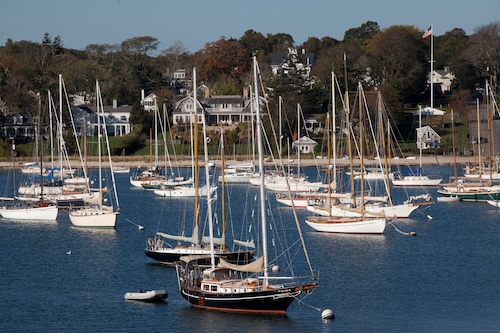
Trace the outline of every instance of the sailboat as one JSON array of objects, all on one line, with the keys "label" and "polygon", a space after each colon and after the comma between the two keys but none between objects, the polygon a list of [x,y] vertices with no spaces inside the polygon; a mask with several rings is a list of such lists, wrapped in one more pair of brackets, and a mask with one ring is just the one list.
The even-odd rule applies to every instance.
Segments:
[{"label": "sailboat", "polygon": [[[350,206],[342,205],[335,205],[331,204],[331,198],[325,208],[325,216],[321,217],[309,217],[305,221],[308,225],[316,231],[334,233],[371,234],[380,234],[384,232],[387,220],[386,214],[391,213],[391,208],[392,202],[387,206],[381,207],[382,211],[370,211],[365,204],[364,174],[361,172],[360,190],[361,198],[359,201],[359,206],[355,195],[356,191],[353,177],[351,177],[351,184],[352,202]],[[362,91],[361,84],[358,84],[359,112],[359,146],[360,166],[364,167],[363,128],[363,116]],[[353,161],[351,144],[351,129],[347,129],[347,141],[350,165],[352,171]],[[349,104],[346,102],[346,122],[351,127]],[[388,187],[386,178],[383,183]],[[329,116],[327,126],[330,128]],[[348,100],[348,96],[346,91],[346,101]],[[330,154],[328,151],[328,158],[330,161]],[[338,214],[331,214],[337,211],[338,209]],[[314,212],[319,213],[321,209]],[[327,142],[330,144],[330,137]],[[308,211],[312,210],[308,206]]]},{"label": "sailboat", "polygon": [[[0,198],[6,203],[0,210],[0,216],[7,219],[20,220],[56,221],[58,213],[58,209],[57,205],[48,203],[44,201],[43,190],[43,164],[41,160],[40,163],[39,168],[41,183],[40,197],[39,202],[21,202],[17,200],[14,193],[14,197],[10,198]],[[16,152],[14,139],[12,142],[12,151],[13,171],[15,176],[16,170],[15,162]],[[16,187],[16,180],[14,175],[14,192]]]},{"label": "sailboat", "polygon": [[[495,201],[500,200],[500,185],[494,184],[491,182],[493,181],[492,177],[493,171],[491,170],[493,149],[491,145],[491,140],[488,140],[489,162],[490,169],[487,173],[489,176],[489,182],[483,182],[483,177],[480,176],[478,182],[474,182],[466,181],[466,179],[456,179],[453,183],[443,185],[437,192],[444,197],[458,197],[460,201],[489,201],[489,203],[495,205]],[[490,89],[488,82],[486,82],[486,106],[488,126],[488,138],[491,138],[491,122],[492,116],[491,111],[491,107],[489,99]],[[476,101],[477,133],[480,138],[481,117],[479,100]],[[482,162],[481,143],[478,139],[478,147],[479,161]]]},{"label": "sailboat", "polygon": [[[181,257],[182,261],[176,266],[179,286],[181,294],[192,306],[203,309],[224,312],[251,314],[284,315],[291,303],[303,293],[310,293],[314,289],[318,287],[313,270],[311,269],[311,279],[301,282],[290,276],[286,277],[272,276],[269,271],[270,258],[267,248],[267,216],[264,180],[264,173],[260,172],[259,198],[262,238],[262,256],[247,265],[233,265],[220,258],[217,265],[213,239],[213,222],[209,219],[211,243],[210,265],[197,264],[197,258],[189,257]],[[259,169],[263,171],[263,151],[260,106],[256,104],[258,159]],[[254,55],[253,61],[255,90],[257,95],[258,88],[257,77],[257,62]],[[297,220],[297,229],[300,226]]]},{"label": "sailboat", "polygon": [[[98,160],[99,184],[98,195],[96,199],[87,199],[86,204],[83,208],[75,210],[70,210],[69,217],[72,224],[77,227],[106,228],[114,228],[116,224],[116,216],[120,213],[120,209],[118,199],[112,164],[106,127],[106,123],[103,110],[102,98],[98,81],[96,83],[96,110],[98,129]],[[116,211],[113,206],[103,205],[103,185],[102,156],[101,137],[103,134],[106,139],[107,153],[109,160],[113,190],[115,197],[117,208]],[[101,127],[101,116],[103,123]]]},{"label": "sailboat", "polygon": [[[156,231],[155,235],[147,237],[147,246],[145,249],[145,255],[163,264],[172,265],[179,260],[181,256],[192,255],[200,255],[209,256],[212,250],[216,252],[218,256],[232,263],[248,263],[253,257],[255,244],[251,241],[248,242],[233,240],[235,244],[241,245],[244,249],[228,249],[225,242],[225,220],[223,217],[222,230],[222,236],[218,240],[218,247],[212,249],[206,246],[207,242],[204,236],[200,241],[199,230],[199,179],[198,158],[195,159],[193,195],[194,199],[194,228],[191,236],[178,235],[174,235]],[[205,168],[206,172],[207,188],[211,188],[209,171],[207,139],[204,139],[205,149]],[[194,125],[193,137],[194,146],[193,144],[194,153],[197,157],[197,121],[198,115],[195,108],[195,113],[192,118]],[[208,219],[212,219],[211,204],[216,199],[212,198],[213,191],[206,192],[208,209],[207,213]],[[196,100],[196,69],[193,69],[194,95]],[[204,133],[204,138],[206,138],[205,120],[203,123]],[[171,245],[169,241],[177,241],[177,244]],[[224,201],[224,193],[222,197]]]}]

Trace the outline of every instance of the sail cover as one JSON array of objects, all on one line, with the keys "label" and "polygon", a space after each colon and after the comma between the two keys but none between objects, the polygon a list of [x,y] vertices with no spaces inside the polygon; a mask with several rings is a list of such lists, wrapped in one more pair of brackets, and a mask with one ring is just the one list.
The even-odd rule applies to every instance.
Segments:
[{"label": "sail cover", "polygon": [[232,264],[226,261],[222,258],[220,258],[219,265],[219,267],[232,269],[233,270],[243,272],[263,272],[264,270],[264,259],[263,257],[259,257],[254,261],[250,263],[244,265],[240,265]]}]

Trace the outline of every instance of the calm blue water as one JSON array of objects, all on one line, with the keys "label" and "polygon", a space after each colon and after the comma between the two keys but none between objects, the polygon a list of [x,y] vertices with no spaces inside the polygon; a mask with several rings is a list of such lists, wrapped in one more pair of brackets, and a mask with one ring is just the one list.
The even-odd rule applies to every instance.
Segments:
[{"label": "calm blue water", "polygon": [[[174,269],[158,265],[144,255],[145,237],[166,225],[176,226],[187,209],[182,201],[160,198],[151,193],[130,188],[127,175],[117,174],[117,180],[123,214],[119,216],[116,230],[84,230],[73,228],[65,212],[61,212],[57,222],[45,223],[17,222],[0,220],[0,243],[2,247],[0,258],[0,306],[3,318],[0,324],[1,332],[223,332],[331,332],[496,332],[500,326],[500,260],[498,256],[500,233],[500,212],[486,203],[438,203],[415,212],[411,219],[395,222],[401,231],[415,231],[418,236],[411,238],[398,233],[390,225],[382,236],[331,235],[313,232],[303,223],[306,240],[314,267],[320,270],[320,288],[305,300],[312,307],[333,309],[336,319],[325,323],[314,308],[293,303],[286,317],[259,317],[217,313],[190,308],[179,293]],[[165,304],[146,304],[123,301],[124,292],[140,289],[167,289],[169,296]],[[0,171],[0,184],[4,184],[7,171]],[[142,232],[127,220],[145,226]],[[289,208],[275,208],[284,214],[290,214]],[[448,174],[452,168],[442,167],[441,171]],[[420,194],[422,189],[414,189],[409,194]],[[394,196],[400,196],[404,191],[397,189]],[[302,220],[308,213],[299,212]],[[429,191],[435,198],[436,189]]]}]

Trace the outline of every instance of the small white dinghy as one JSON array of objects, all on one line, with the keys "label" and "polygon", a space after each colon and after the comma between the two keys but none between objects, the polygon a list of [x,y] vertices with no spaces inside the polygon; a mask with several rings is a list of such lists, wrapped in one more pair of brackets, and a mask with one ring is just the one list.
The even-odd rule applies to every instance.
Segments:
[{"label": "small white dinghy", "polygon": [[156,290],[144,291],[140,289],[136,292],[129,292],[125,293],[124,297],[127,301],[128,300],[147,302],[161,302],[165,300],[168,296],[168,294],[166,290]]}]

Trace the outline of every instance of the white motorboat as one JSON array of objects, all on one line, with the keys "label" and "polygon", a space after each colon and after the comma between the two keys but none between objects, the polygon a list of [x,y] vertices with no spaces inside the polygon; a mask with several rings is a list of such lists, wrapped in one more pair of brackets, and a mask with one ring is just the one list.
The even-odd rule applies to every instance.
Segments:
[{"label": "white motorboat", "polygon": [[129,292],[125,293],[124,298],[127,300],[147,302],[162,302],[166,300],[168,296],[168,294],[166,290],[154,290],[144,291],[140,289],[136,292]]}]

